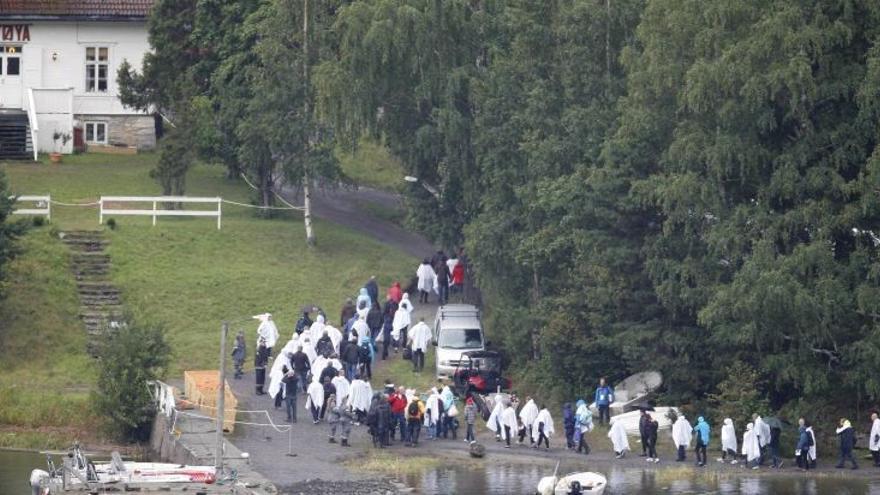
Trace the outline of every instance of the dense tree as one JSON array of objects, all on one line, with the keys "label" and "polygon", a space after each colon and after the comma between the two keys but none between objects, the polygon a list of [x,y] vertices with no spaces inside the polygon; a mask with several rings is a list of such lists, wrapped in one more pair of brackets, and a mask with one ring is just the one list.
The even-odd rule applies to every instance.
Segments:
[{"label": "dense tree", "polygon": [[5,174],[0,169],[0,297],[2,297],[4,288],[3,282],[6,277],[6,264],[19,252],[15,240],[23,233],[25,228],[23,222],[14,222],[10,219],[15,201],[8,188]]}]

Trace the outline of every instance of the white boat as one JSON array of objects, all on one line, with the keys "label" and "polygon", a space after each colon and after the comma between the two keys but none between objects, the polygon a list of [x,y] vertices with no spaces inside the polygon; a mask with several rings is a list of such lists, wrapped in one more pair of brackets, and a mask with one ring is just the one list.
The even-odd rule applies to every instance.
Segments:
[{"label": "white boat", "polygon": [[[628,435],[639,435],[639,424],[641,413],[640,411],[631,411],[624,413],[615,415],[610,417],[610,424],[612,425],[621,420],[624,424],[624,429]],[[674,407],[657,407],[652,411],[648,412],[654,420],[658,422],[658,430],[671,429],[672,423],[668,416],[670,412],[674,412],[678,415],[678,409]]]},{"label": "white boat", "polygon": [[[614,401],[608,406],[611,412],[623,413],[633,409],[640,403],[644,402],[647,397],[662,385],[663,381],[662,373],[656,371],[647,371],[634,374],[614,385]],[[595,401],[588,406],[595,413],[599,413]]]},{"label": "white boat", "polygon": [[599,473],[589,472],[578,472],[569,474],[562,477],[552,476],[542,478],[537,487],[537,495],[601,495],[605,490],[607,486],[607,481],[605,477]]},{"label": "white boat", "polygon": [[[167,463],[139,462],[124,462],[118,452],[113,452],[110,462],[93,462],[87,458],[79,445],[74,445],[73,449],[64,455],[62,467],[56,468],[50,454],[46,453],[49,471],[43,484],[58,487],[62,489],[97,485],[95,486],[118,484],[132,485],[143,484],[171,484],[186,483],[211,484],[216,481],[216,472],[214,466],[196,466]],[[32,485],[34,479],[32,474]]]}]

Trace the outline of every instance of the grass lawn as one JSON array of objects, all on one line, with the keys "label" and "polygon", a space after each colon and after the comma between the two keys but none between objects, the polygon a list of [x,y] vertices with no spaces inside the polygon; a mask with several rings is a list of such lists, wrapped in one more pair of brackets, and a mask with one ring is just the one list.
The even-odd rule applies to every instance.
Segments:
[{"label": "grass lawn", "polygon": [[398,191],[407,184],[403,179],[406,174],[400,161],[390,153],[384,145],[368,139],[362,139],[355,151],[338,148],[336,155],[345,174],[354,180],[356,184],[389,191]]},{"label": "grass lawn", "polygon": [[[223,230],[210,218],[160,218],[155,228],[148,217],[116,217],[117,230],[105,229],[113,264],[112,281],[121,288],[125,304],[136,319],[163,323],[174,352],[171,374],[178,377],[184,369],[216,368],[221,321],[230,320],[232,330],[246,330],[251,361],[257,322],[249,317],[268,310],[274,314],[284,340],[291,333],[300,307],[306,304],[319,304],[334,321],[344,297],[353,296],[370,275],[376,275],[381,289],[408,274],[416,260],[341,226],[316,220],[317,248],[308,249],[299,212],[284,212],[270,220],[256,218],[253,209],[223,205]],[[76,317],[78,302],[68,268],[66,248],[49,233],[57,229],[99,229],[97,208],[53,207],[52,225],[32,231],[24,240],[25,253],[15,264],[9,288],[10,297],[0,305],[0,316],[12,326],[0,336],[4,339],[0,354],[0,394],[0,425],[23,425],[23,418],[16,418],[5,391],[31,376],[44,385],[33,393],[52,398],[62,390],[71,389],[70,400],[83,400],[94,381],[94,368],[84,352],[84,331]],[[50,193],[55,201],[82,203],[95,201],[99,195],[159,195],[160,189],[148,175],[156,155],[120,156],[88,154],[66,157],[62,165],[19,163],[0,164],[15,194]],[[248,204],[250,195],[246,185],[224,179],[224,169],[200,164],[188,174],[188,196],[215,196]],[[36,411],[49,405],[44,401],[24,408]],[[21,351],[35,345],[40,349],[30,357]],[[32,424],[45,424],[49,421],[34,420]],[[29,401],[27,393],[18,396]]]}]

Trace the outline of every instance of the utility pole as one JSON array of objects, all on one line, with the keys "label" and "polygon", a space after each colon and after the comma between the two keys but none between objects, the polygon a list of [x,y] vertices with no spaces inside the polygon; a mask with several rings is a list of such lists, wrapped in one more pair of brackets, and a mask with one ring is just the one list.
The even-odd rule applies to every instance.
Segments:
[{"label": "utility pole", "polygon": [[[306,129],[307,137],[306,143],[307,151],[311,148],[312,142],[312,132],[311,127],[312,122],[309,102],[311,91],[310,85],[309,34],[309,0],[303,0],[303,63],[304,85],[304,117],[307,125]],[[304,222],[307,239],[307,244],[311,247],[315,245],[315,236],[312,228],[311,209],[310,186],[310,177],[308,169],[308,163],[306,163],[302,182],[304,202]]]},{"label": "utility pole", "polygon": [[216,476],[219,477],[223,469],[223,433],[225,406],[225,371],[226,341],[228,330],[228,324],[225,320],[222,324],[220,347],[220,358],[219,379],[217,409],[215,465]]}]

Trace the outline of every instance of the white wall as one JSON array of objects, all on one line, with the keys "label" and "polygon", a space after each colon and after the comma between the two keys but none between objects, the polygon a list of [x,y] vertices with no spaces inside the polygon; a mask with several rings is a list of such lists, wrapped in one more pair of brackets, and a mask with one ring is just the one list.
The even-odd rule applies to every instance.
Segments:
[{"label": "white wall", "polygon": [[[129,114],[137,112],[126,108],[119,102],[116,81],[116,72],[123,61],[128,60],[131,65],[139,70],[145,53],[149,50],[145,23],[82,22],[72,23],[48,22],[36,22],[30,28],[30,41],[25,48],[25,67],[31,67],[30,54],[39,49],[40,69],[33,72],[34,80],[30,80],[31,74],[26,72],[26,84],[36,88],[74,88],[74,114]],[[104,92],[85,92],[85,52],[87,46],[105,46],[109,48],[108,90]]]}]

